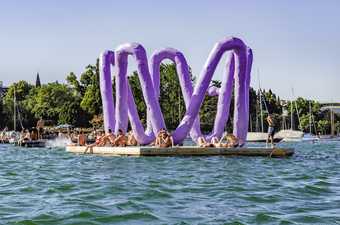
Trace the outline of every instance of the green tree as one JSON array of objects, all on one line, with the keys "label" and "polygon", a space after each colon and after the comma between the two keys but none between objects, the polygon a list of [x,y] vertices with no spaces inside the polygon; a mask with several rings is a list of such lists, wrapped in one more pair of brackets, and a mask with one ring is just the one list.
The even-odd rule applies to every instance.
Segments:
[{"label": "green tree", "polygon": [[69,86],[73,88],[74,91],[81,99],[80,105],[81,109],[88,113],[91,118],[95,115],[101,114],[102,110],[102,106],[100,90],[99,81],[99,60],[98,58],[95,65],[88,65],[85,70],[80,76],[80,80],[78,82],[76,75],[72,72],[67,76],[66,80]]},{"label": "green tree", "polygon": [[329,132],[330,130],[330,122],[327,120],[319,120],[317,124],[317,127],[319,131],[323,134],[325,134]]},{"label": "green tree", "polygon": [[35,118],[39,118],[41,117],[45,119],[52,120],[58,123],[63,123],[76,124],[79,116],[79,106],[80,98],[75,96],[71,88],[64,84],[54,83],[49,83],[49,84],[41,86],[41,88],[31,91],[29,96],[26,100],[25,103],[30,110],[34,115]]},{"label": "green tree", "polygon": [[31,90],[37,89],[34,86],[25,81],[21,80],[9,86],[6,94],[3,99],[4,103],[4,115],[5,125],[9,127],[10,129],[14,129],[13,127],[14,107],[14,94],[16,101],[16,111],[15,111],[17,119],[17,126],[15,129],[20,129],[22,125],[22,127],[32,127],[35,122],[31,112],[29,110],[24,103],[28,96]]}]

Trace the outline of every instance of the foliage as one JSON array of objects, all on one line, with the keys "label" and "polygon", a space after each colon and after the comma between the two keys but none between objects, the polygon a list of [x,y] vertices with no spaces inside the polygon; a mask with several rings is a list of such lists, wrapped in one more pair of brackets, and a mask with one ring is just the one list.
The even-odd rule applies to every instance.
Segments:
[{"label": "foliage", "polygon": [[[34,126],[37,120],[41,117],[47,120],[55,121],[53,123],[68,123],[76,126],[85,127],[93,126],[98,128],[103,126],[102,106],[99,83],[99,61],[98,58],[95,65],[88,65],[78,78],[76,74],[72,72],[66,77],[67,84],[51,83],[35,87],[25,81],[20,81],[11,85],[0,103],[0,127],[9,126],[10,130],[13,126],[13,97],[15,92],[17,107],[18,119],[24,127],[29,127]],[[281,129],[282,124],[289,124],[293,122],[293,128],[299,128],[305,131],[309,131],[310,115],[309,103],[311,106],[311,111],[313,122],[315,121],[316,132],[330,133],[329,112],[320,110],[321,106],[318,102],[309,100],[302,98],[298,98],[294,101],[283,101],[270,90],[262,90],[261,94],[262,98],[263,120],[265,120],[268,114],[272,114],[277,130]],[[175,64],[161,64],[160,69],[160,96],[159,101],[168,130],[173,130],[177,127],[184,115],[186,108],[180,86]],[[205,132],[211,131],[214,123],[217,107],[218,96],[210,96],[206,95],[199,112],[202,131]],[[133,72],[128,78],[140,118],[145,126],[146,124],[146,113],[147,109],[141,88],[139,78],[137,72]],[[252,131],[260,131],[260,104],[259,100],[260,92],[256,92],[253,88],[250,88],[249,95],[249,107],[250,117],[249,126]],[[234,93],[232,93],[230,116],[225,128],[228,132],[232,130],[234,102]],[[290,115],[291,109],[293,109],[293,121],[290,121],[290,116],[282,116],[282,112],[286,109]],[[221,82],[213,79],[210,86],[221,87]],[[113,79],[113,95],[115,95],[115,83]],[[336,122],[336,130],[340,128],[340,123]],[[264,122],[264,130],[267,130],[267,123]],[[191,75],[193,84],[195,82],[194,76]]]},{"label": "foliage", "polygon": [[3,111],[4,125],[9,127],[9,128],[13,129],[14,106],[14,94],[16,101],[16,114],[18,122],[16,129],[23,127],[29,127],[33,126],[34,122],[32,119],[32,114],[26,106],[24,102],[28,95],[29,95],[30,91],[35,89],[35,87],[27,82],[22,80],[21,80],[16,83],[14,83],[8,87],[8,91],[7,92],[3,99]]},{"label": "foliage", "polygon": [[330,122],[327,120],[319,120],[317,124],[317,129],[322,133],[320,134],[325,134],[329,132],[330,128]]},{"label": "foliage", "polygon": [[35,118],[42,118],[55,121],[61,124],[67,123],[72,124],[76,124],[78,116],[79,110],[79,106],[80,98],[74,95],[72,90],[64,84],[54,83],[48,83],[50,84],[44,85],[37,89],[33,89],[28,97],[25,102],[29,110],[33,113]]}]

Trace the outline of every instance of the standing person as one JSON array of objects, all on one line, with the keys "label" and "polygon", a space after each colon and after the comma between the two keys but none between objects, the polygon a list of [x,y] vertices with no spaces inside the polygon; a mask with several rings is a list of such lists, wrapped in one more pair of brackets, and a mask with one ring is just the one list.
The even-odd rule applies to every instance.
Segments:
[{"label": "standing person", "polygon": [[270,140],[271,143],[271,146],[273,149],[274,145],[274,135],[275,131],[274,126],[275,126],[272,116],[269,114],[266,120],[267,120],[268,126],[268,135],[266,143],[267,147]]},{"label": "standing person", "polygon": [[38,130],[38,139],[42,139],[42,136],[44,128],[44,121],[41,116],[40,118],[37,122],[36,127]]}]

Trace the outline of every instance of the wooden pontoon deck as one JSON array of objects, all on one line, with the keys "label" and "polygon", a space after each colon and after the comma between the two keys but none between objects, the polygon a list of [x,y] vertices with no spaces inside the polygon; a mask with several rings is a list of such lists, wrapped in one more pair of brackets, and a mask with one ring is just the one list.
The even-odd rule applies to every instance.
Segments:
[{"label": "wooden pontoon deck", "polygon": [[[160,148],[149,146],[137,146],[135,147],[94,147],[92,152],[88,151],[87,153],[92,154],[101,154],[119,156],[214,156],[218,155],[229,156],[253,156],[276,157],[284,157],[291,156],[295,153],[293,148],[269,148],[253,147],[231,148],[205,148],[194,146],[178,146],[170,148]],[[67,146],[65,151],[80,154],[84,154],[86,147],[84,146]]]}]

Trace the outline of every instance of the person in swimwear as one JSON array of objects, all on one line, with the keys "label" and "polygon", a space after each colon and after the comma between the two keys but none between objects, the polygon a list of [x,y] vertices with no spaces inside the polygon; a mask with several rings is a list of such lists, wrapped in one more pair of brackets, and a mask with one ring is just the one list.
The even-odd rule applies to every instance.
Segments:
[{"label": "person in swimwear", "polygon": [[213,143],[211,143],[207,142],[205,138],[203,137],[205,136],[201,136],[197,139],[197,143],[199,147],[205,147],[203,148],[210,147],[215,147]]},{"label": "person in swimwear", "polygon": [[90,153],[93,153],[93,147],[99,146],[103,146],[102,143],[103,145],[104,134],[103,136],[101,132],[98,132],[96,138],[95,143],[88,145],[87,146],[84,152],[85,155],[90,148]]},{"label": "person in swimwear", "polygon": [[79,146],[85,146],[86,144],[86,136],[85,136],[83,131],[80,131],[78,135],[78,140],[77,141]]},{"label": "person in swimwear", "polygon": [[127,141],[127,145],[130,146],[137,146],[138,144],[138,143],[133,133],[133,131],[130,131],[128,134]]},{"label": "person in swimwear", "polygon": [[123,147],[125,147],[127,143],[126,136],[125,137],[124,133],[122,129],[119,129],[118,132],[117,136],[114,141],[114,146]]},{"label": "person in swimwear", "polygon": [[25,141],[31,141],[31,135],[28,129],[26,129],[24,138],[22,139]]},{"label": "person in swimwear", "polygon": [[266,142],[266,146],[268,146],[269,141],[270,142],[273,149],[274,145],[274,141],[275,127],[274,121],[271,115],[269,114],[266,120],[267,120],[268,126],[268,134]]},{"label": "person in swimwear", "polygon": [[159,132],[156,139],[155,146],[158,147],[163,148],[172,147],[174,146],[174,142],[172,137],[163,127]]},{"label": "person in swimwear", "polygon": [[226,143],[222,143],[223,139],[223,136],[220,140],[216,137],[213,137],[211,140],[211,145],[212,143],[214,147],[226,147],[227,144]]},{"label": "person in swimwear", "polygon": [[[219,141],[217,137],[213,137],[212,140],[212,144],[216,147],[226,147],[230,148],[234,147],[238,147],[239,143],[238,138],[232,134],[228,134],[225,132],[220,140]],[[224,138],[227,142],[225,143],[223,143]]]},{"label": "person in swimwear", "polygon": [[227,142],[227,146],[226,147],[230,148],[234,148],[239,146],[239,141],[237,137],[235,135],[231,134],[227,134],[226,137]]},{"label": "person in swimwear", "polygon": [[108,131],[104,138],[103,143],[104,141],[103,146],[104,146],[108,143],[110,143],[111,146],[114,146],[114,142],[116,137],[113,133],[111,129],[108,129]]}]

